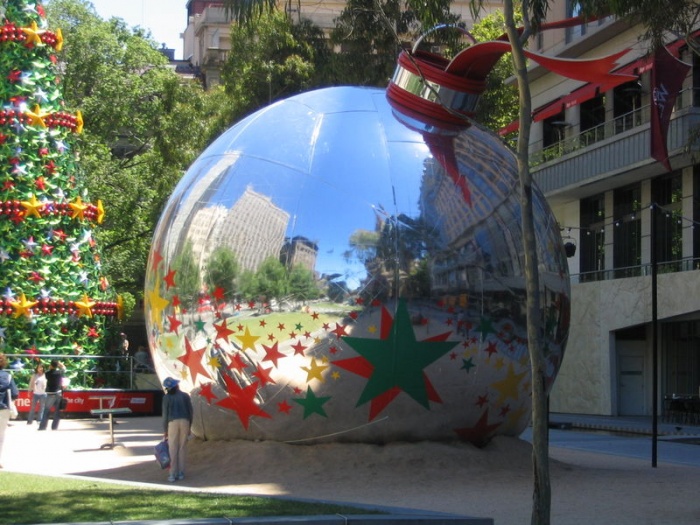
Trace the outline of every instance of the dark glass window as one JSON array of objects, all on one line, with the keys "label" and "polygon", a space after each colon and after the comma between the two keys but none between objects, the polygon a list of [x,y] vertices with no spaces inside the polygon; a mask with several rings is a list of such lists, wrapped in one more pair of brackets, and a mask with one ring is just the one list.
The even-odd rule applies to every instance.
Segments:
[{"label": "dark glass window", "polygon": [[602,272],[605,266],[605,218],[604,193],[581,200],[580,217],[581,232],[580,239],[580,281],[588,281],[599,280],[603,278]]},{"label": "dark glass window", "polygon": [[652,200],[659,206],[654,214],[656,222],[656,235],[655,242],[657,263],[660,264],[659,271],[680,271],[681,267],[682,253],[682,181],[680,172],[675,172],[657,178],[652,181]]},{"label": "dark glass window", "polygon": [[628,186],[614,190],[613,220],[614,218],[613,259],[616,277],[628,277],[641,275],[641,188],[639,184]]}]

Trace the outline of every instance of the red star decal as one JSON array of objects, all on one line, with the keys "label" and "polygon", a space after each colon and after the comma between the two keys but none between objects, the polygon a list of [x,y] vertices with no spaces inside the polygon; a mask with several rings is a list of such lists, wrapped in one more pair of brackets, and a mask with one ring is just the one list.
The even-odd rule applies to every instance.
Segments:
[{"label": "red star decal", "polygon": [[508,413],[511,410],[509,405],[506,405],[502,407],[499,413],[500,418],[501,417],[505,417]]},{"label": "red star decal", "polygon": [[[172,304],[174,308],[175,308],[181,305],[180,300],[178,295],[174,295],[172,299]],[[183,311],[183,315],[185,313],[184,309]]]},{"label": "red star decal", "polygon": [[175,282],[174,278],[176,273],[176,270],[174,270],[170,269],[167,274],[163,279],[163,280],[166,284],[166,290],[169,290],[170,288],[175,286]]},{"label": "red star decal", "polygon": [[212,296],[216,299],[220,301],[224,300],[224,289],[220,287],[216,287]]},{"label": "red star decal", "polygon": [[289,339],[293,339],[296,338],[297,335],[296,332],[293,331],[288,334]]},{"label": "red star decal", "polygon": [[156,271],[159,265],[164,259],[162,255],[161,255],[159,251],[158,251],[153,252],[152,262],[151,260],[152,271]]},{"label": "red star decal", "polygon": [[285,325],[281,323],[279,323],[277,327],[279,331],[281,331],[285,330]]},{"label": "red star decal", "polygon": [[200,349],[196,350],[193,349],[189,340],[185,337],[185,347],[186,349],[185,354],[177,358],[180,361],[190,370],[190,375],[192,383],[195,383],[199,374],[208,379],[212,379],[202,364],[203,356],[207,349],[206,346]]},{"label": "red star decal", "polygon": [[492,341],[490,341],[487,348],[486,351],[489,355],[489,358],[492,354],[497,353],[496,343]]},{"label": "red star decal", "polygon": [[345,330],[345,326],[338,324],[340,323],[335,323],[336,325],[335,329],[334,329],[330,332],[333,333],[339,338],[342,336],[346,336],[348,335]]},{"label": "red star decal", "polygon": [[278,360],[287,357],[278,350],[278,344],[276,341],[273,346],[269,347],[265,345],[262,345],[266,353],[266,354],[262,361],[271,361],[276,369],[278,365]]},{"label": "red star decal", "polygon": [[484,395],[482,396],[478,396],[477,401],[475,404],[481,408],[488,403],[488,395]]},{"label": "red star decal", "polygon": [[168,315],[167,317],[170,323],[170,331],[176,333],[174,334],[178,334],[178,330],[179,326],[183,323],[177,319],[175,315]]},{"label": "red star decal", "polygon": [[304,355],[304,351],[307,347],[303,345],[302,345],[300,341],[297,341],[294,345],[290,346],[294,349],[294,355]]},{"label": "red star decal", "polygon": [[480,417],[475,426],[471,427],[458,428],[454,429],[457,434],[462,440],[470,442],[480,448],[486,445],[489,441],[495,429],[498,428],[499,424],[488,424],[488,410],[485,410]]},{"label": "red star decal", "polygon": [[286,400],[279,403],[278,404],[278,412],[282,413],[289,414],[292,408],[292,406],[288,404]]},{"label": "red star decal", "polygon": [[267,323],[266,322],[264,319],[259,321],[259,326],[261,327],[265,327]]},{"label": "red star decal", "polygon": [[356,320],[358,317],[358,312],[354,311],[352,311],[351,313],[350,311],[349,317],[354,320]]},{"label": "red star decal", "polygon": [[272,367],[265,369],[258,363],[257,370],[252,375],[260,380],[261,386],[264,386],[268,384],[277,384],[270,376],[271,371]]},{"label": "red star decal", "polygon": [[210,406],[212,401],[218,397],[214,394],[212,389],[213,383],[207,383],[201,387],[199,392],[199,396],[205,398]]},{"label": "red star decal", "polygon": [[251,417],[255,416],[267,418],[272,418],[269,414],[261,409],[256,402],[256,397],[258,386],[257,382],[242,388],[229,376],[223,376],[227,385],[228,397],[217,402],[217,405],[229,410],[236,412],[244,428],[247,430],[249,426],[249,422]]},{"label": "red star decal", "polygon": [[216,330],[217,334],[215,340],[222,339],[229,343],[228,338],[229,336],[234,334],[234,331],[229,329],[226,324],[226,319],[221,324],[217,325],[215,322],[213,325]]},{"label": "red star decal", "polygon": [[312,314],[311,315],[312,319],[317,320],[319,318],[319,314],[315,312]]},{"label": "red star decal", "polygon": [[247,364],[243,362],[242,357],[240,353],[236,353],[231,356],[231,361],[228,367],[229,369],[233,369],[239,371],[239,372],[246,368]]},{"label": "red star decal", "polygon": [[251,309],[255,308],[256,303],[254,302],[256,301],[252,301],[248,302],[248,307]]}]

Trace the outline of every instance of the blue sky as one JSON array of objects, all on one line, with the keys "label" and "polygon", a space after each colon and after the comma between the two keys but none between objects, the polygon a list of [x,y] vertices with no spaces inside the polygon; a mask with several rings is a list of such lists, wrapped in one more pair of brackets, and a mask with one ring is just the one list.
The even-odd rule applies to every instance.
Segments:
[{"label": "blue sky", "polygon": [[90,0],[100,16],[105,19],[116,17],[124,19],[129,26],[140,26],[150,30],[154,40],[160,44],[165,43],[168,48],[175,49],[175,58],[183,58],[182,40],[178,36],[185,30],[187,17],[186,12],[187,0]]}]

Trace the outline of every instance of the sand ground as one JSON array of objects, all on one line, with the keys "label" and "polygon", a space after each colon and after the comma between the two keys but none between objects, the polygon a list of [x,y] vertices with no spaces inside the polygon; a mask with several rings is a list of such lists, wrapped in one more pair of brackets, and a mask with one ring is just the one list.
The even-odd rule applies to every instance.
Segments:
[{"label": "sand ground", "polygon": [[[483,450],[464,443],[399,443],[381,446],[361,444],[290,445],[273,442],[205,442],[194,438],[188,444],[187,479],[175,484],[166,484],[167,473],[154,461],[153,448],[161,438],[160,418],[117,418],[114,438],[124,445],[110,449],[99,448],[110,441],[107,419],[63,420],[58,431],[38,432],[36,425],[29,426],[23,421],[13,421],[7,431],[2,460],[5,471],[59,475],[78,475],[124,482],[163,485],[170,489],[215,491],[225,493],[268,495],[406,509],[446,512],[462,515],[494,518],[496,524],[530,524],[532,490],[531,445],[521,439],[498,437]],[[700,524],[700,468],[660,463],[657,469],[650,468],[648,461],[551,447],[552,524],[571,525],[598,523],[618,525],[667,524],[681,525]]]}]

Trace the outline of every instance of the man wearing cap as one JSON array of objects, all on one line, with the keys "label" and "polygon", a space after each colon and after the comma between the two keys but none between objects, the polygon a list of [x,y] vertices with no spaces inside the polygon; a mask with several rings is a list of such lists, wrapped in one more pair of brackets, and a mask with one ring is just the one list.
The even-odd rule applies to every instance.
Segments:
[{"label": "man wearing cap", "polygon": [[173,482],[184,479],[185,461],[185,446],[190,432],[193,419],[193,410],[190,396],[179,389],[179,381],[171,377],[167,377],[162,384],[167,394],[163,397],[162,411],[164,436],[167,441],[171,460],[168,481]]}]

